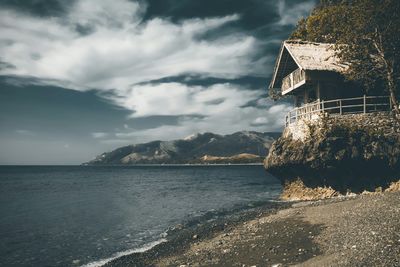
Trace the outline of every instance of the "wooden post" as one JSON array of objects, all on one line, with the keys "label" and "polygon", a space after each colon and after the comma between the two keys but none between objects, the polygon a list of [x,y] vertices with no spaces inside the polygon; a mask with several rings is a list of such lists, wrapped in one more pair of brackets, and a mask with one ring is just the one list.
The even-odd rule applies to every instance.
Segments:
[{"label": "wooden post", "polygon": [[342,115],[342,99],[340,99],[339,102],[340,115]]},{"label": "wooden post", "polygon": [[364,93],[363,100],[363,113],[366,114],[366,96]]},{"label": "wooden post", "polygon": [[318,113],[320,113],[321,107],[321,102],[319,97],[318,99]]},{"label": "wooden post", "polygon": [[321,103],[322,107],[322,112],[324,112],[324,101],[323,99]]},{"label": "wooden post", "polygon": [[290,74],[291,87],[295,86],[294,85],[293,78],[293,72],[291,73]]}]

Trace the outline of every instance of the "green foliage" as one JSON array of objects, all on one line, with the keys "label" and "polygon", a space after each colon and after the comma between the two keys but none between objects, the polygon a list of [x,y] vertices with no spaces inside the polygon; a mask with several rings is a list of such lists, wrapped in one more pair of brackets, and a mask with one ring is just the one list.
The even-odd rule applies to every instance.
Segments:
[{"label": "green foliage", "polygon": [[320,4],[314,9],[309,17],[300,20],[295,30],[291,35],[291,39],[300,39],[308,41],[334,43],[338,54],[344,62],[349,64],[350,68],[346,75],[347,79],[359,82],[368,90],[380,94],[389,93],[394,106],[398,107],[400,75],[400,15],[400,1],[396,0],[322,0]]}]

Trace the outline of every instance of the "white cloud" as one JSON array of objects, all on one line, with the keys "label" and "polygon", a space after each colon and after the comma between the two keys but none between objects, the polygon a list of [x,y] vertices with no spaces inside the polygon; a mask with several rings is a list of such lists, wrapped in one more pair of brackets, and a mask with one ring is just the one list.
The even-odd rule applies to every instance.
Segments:
[{"label": "white cloud", "polygon": [[100,138],[104,138],[108,136],[108,134],[104,132],[94,132],[91,134],[93,138],[99,139]]},{"label": "white cloud", "polygon": [[[190,86],[179,83],[146,84],[147,81],[191,73],[205,77],[236,78],[247,75],[260,76],[266,74],[265,63],[271,60],[267,57],[255,57],[263,43],[254,37],[242,32],[230,32],[206,41],[198,37],[228,23],[238,21],[241,17],[235,14],[229,16],[199,19],[188,19],[175,23],[165,18],[154,18],[145,22],[142,21],[146,6],[137,2],[125,0],[77,0],[64,18],[35,17],[5,9],[0,10],[0,60],[15,65],[15,68],[1,69],[0,74],[23,75],[38,77],[36,81],[54,85],[66,86],[76,90],[85,90],[92,88],[115,92],[110,100],[127,109],[131,110],[133,118],[157,115],[202,115],[203,118],[182,119],[178,124],[133,132],[127,125],[113,139],[110,134],[99,132],[92,133],[93,138],[101,139],[106,143],[120,143],[133,140],[173,139],[197,132],[210,131],[224,133],[242,130],[279,130],[283,124],[283,115],[289,105],[278,105],[261,98],[263,92],[245,89],[231,84],[219,84],[211,86]],[[302,14],[310,8],[309,1],[304,5],[297,5],[289,10],[281,11],[281,25],[293,24],[298,11]],[[258,100],[263,109],[252,107],[244,107],[248,102]],[[76,31],[78,26],[87,30],[89,34],[83,35]]]},{"label": "white cloud", "polygon": [[117,27],[133,25],[137,25],[140,21],[139,15],[144,11],[145,7],[143,4],[139,6],[139,3],[130,1],[101,0],[94,1],[92,0],[81,0],[76,2],[76,3],[70,11],[68,17],[69,23],[78,23],[84,26],[88,26],[92,25],[108,27]]},{"label": "white cloud", "polygon": [[[239,19],[238,15],[213,18],[184,20],[178,23],[174,23],[167,19],[155,18],[141,24],[144,7],[137,3],[125,0],[103,0],[99,1],[79,0],[70,10],[66,17],[61,19],[52,18],[34,17],[4,9],[0,11],[0,27],[2,31],[0,38],[0,52],[3,61],[13,64],[17,68],[0,70],[2,74],[11,74],[35,76],[44,79],[54,79],[72,83],[84,88],[91,87],[99,89],[121,89],[135,83],[192,72],[210,74],[215,77],[235,77],[248,74],[262,75],[261,63],[252,63],[252,57],[257,50],[258,41],[251,36],[240,33],[224,35],[212,40],[199,40],[198,36],[225,24]],[[84,27],[93,28],[93,33],[83,36],[75,30],[78,24]]]},{"label": "white cloud", "polygon": [[[246,90],[231,84],[220,84],[208,87],[195,86],[191,87],[186,85],[174,83],[146,86],[134,86],[127,95],[127,97],[122,98],[119,104],[137,112],[133,114],[133,117],[139,117],[155,115],[180,115],[183,111],[187,114],[201,114],[205,116],[204,118],[184,118],[179,121],[178,125],[165,125],[155,128],[136,131],[128,131],[116,133],[117,140],[124,140],[128,143],[144,142],[154,140],[167,140],[179,138],[183,138],[193,133],[209,131],[224,134],[240,131],[244,129],[248,130],[265,131],[280,131],[284,122],[284,116],[292,107],[288,104],[283,103],[274,105],[271,100],[265,99],[260,91]],[[260,107],[250,106],[243,107],[249,102],[258,99]],[[154,98],[153,90],[160,93]],[[209,104],[214,102],[217,104]],[[112,142],[116,142],[113,138]]]},{"label": "white cloud", "polygon": [[266,125],[269,121],[270,120],[266,117],[258,117],[251,123],[254,125]]},{"label": "white cloud", "polygon": [[[154,140],[171,140],[185,137],[198,132],[212,132],[222,134],[226,134],[244,130],[269,131],[280,131],[284,122],[284,113],[289,110],[291,106],[286,106],[277,117],[274,110],[266,109],[268,110],[258,109],[253,107],[232,109],[229,113],[218,113],[205,119],[189,120],[182,120],[179,125],[165,125],[155,128],[123,133],[117,133],[116,138],[109,141],[113,143],[117,143],[117,140],[121,140],[121,144],[125,144],[142,142],[146,142]],[[253,123],[255,117],[261,118],[268,117],[268,121],[263,120],[261,123]]]},{"label": "white cloud", "polygon": [[[207,87],[199,86],[190,86],[179,83],[162,83],[154,85],[139,85],[133,86],[129,89],[124,91],[120,91],[121,95],[116,100],[117,104],[133,111],[132,117],[141,117],[157,115],[192,115],[201,114],[207,116],[214,116],[215,114],[224,113],[229,114],[235,109],[240,109],[240,106],[244,105],[249,101],[253,100],[260,97],[260,91],[247,90],[231,84],[218,84]],[[209,104],[214,102],[216,104]]]},{"label": "white cloud", "polygon": [[311,0],[304,2],[297,3],[290,7],[287,5],[285,0],[279,0],[277,4],[278,10],[279,16],[280,14],[280,20],[277,25],[296,25],[300,17],[304,17],[308,15],[315,5],[315,1]]}]

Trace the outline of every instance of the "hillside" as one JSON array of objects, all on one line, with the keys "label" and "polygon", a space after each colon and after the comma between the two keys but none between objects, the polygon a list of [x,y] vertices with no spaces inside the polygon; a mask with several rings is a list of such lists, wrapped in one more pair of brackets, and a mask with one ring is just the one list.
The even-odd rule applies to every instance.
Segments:
[{"label": "hillside", "polygon": [[266,133],[242,131],[227,135],[220,135],[212,133],[205,133],[193,135],[182,139],[170,141],[154,141],[147,143],[130,145],[118,148],[110,152],[104,153],[98,156],[93,160],[83,164],[85,165],[116,165],[155,164],[212,164],[221,163],[225,164],[234,163],[261,163],[268,152],[273,141],[279,137],[282,133],[276,133],[264,132]]}]

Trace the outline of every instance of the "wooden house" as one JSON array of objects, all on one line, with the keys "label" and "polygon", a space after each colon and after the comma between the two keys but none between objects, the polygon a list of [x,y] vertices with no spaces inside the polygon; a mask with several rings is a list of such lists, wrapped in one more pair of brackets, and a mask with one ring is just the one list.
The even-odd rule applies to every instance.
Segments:
[{"label": "wooden house", "polygon": [[360,87],[353,83],[345,81],[344,74],[348,69],[348,65],[342,63],[337,55],[333,44],[323,43],[308,42],[296,40],[288,40],[283,42],[275,66],[272,79],[269,88],[281,90],[281,94],[284,96],[290,95],[294,97],[294,104],[296,108],[288,114],[287,120],[287,124],[291,123],[293,118],[296,122],[298,118],[311,118],[313,114],[322,112],[339,114],[350,113],[362,113],[386,110],[391,108],[388,96],[366,96],[364,90]]}]

